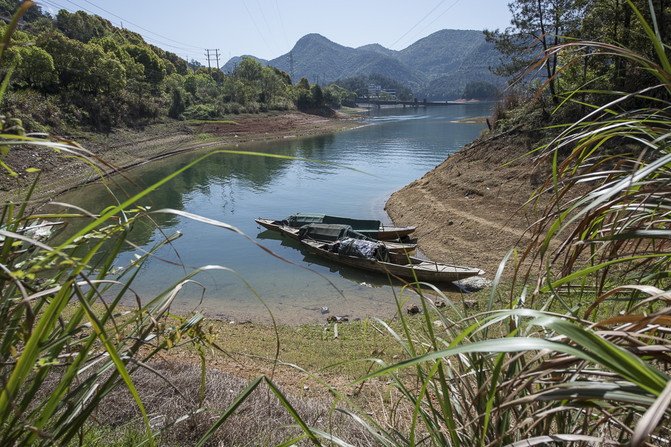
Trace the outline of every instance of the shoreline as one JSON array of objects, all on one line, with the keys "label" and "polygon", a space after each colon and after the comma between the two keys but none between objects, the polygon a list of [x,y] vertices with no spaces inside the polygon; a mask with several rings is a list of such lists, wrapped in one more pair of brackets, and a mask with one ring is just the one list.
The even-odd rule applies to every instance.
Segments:
[{"label": "shoreline", "polygon": [[[328,134],[351,129],[361,126],[360,118],[355,115],[351,117],[339,112],[334,119],[295,111],[227,117],[223,120],[208,122],[188,122],[172,121],[150,125],[140,130],[128,129],[118,129],[107,135],[87,132],[67,138],[111,165],[104,175],[114,175],[144,164],[187,152],[279,139],[298,138]],[[29,171],[39,169],[40,180],[31,199],[32,203],[43,203],[77,187],[95,181],[100,178],[88,164],[58,154],[54,149],[27,145],[18,149],[12,149],[3,161],[19,174],[18,178],[0,176],[0,201],[22,202],[26,193],[38,174]]]}]

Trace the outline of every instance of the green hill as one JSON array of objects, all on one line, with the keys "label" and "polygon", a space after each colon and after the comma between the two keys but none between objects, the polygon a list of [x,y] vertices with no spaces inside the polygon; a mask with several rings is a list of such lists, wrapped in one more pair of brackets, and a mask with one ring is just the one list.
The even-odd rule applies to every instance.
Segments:
[{"label": "green hill", "polygon": [[[304,77],[312,83],[329,84],[341,79],[369,75],[375,73],[391,78],[412,89],[416,97],[432,100],[444,100],[460,98],[466,85],[472,82],[484,82],[503,88],[504,81],[490,72],[489,67],[498,64],[499,56],[491,44],[486,43],[482,32],[471,30],[440,30],[399,51],[391,50],[376,43],[355,48],[342,46],[318,34],[309,34],[301,38],[290,52],[270,61],[257,60],[290,74],[294,82]],[[225,72],[232,69],[237,58],[233,58],[222,67]]]}]

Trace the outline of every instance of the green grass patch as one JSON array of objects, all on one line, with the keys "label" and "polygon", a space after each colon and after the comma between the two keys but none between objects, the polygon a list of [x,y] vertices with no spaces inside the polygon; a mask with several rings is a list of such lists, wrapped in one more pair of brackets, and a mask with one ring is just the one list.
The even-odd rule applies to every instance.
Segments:
[{"label": "green grass patch", "polygon": [[194,119],[188,119],[190,120],[185,120],[185,123],[189,125],[208,124],[219,124],[238,125],[238,123],[234,121],[230,120],[214,120]]}]

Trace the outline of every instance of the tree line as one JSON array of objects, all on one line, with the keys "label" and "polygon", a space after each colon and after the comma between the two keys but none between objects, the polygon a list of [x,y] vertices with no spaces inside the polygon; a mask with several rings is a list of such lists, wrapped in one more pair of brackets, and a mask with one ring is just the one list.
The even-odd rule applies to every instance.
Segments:
[{"label": "tree line", "polygon": [[[622,58],[617,58],[602,49],[597,51],[587,42],[597,42],[626,48],[633,53],[655,58],[655,47],[646,36],[643,23],[652,24],[660,42],[666,42],[671,28],[671,3],[667,0],[517,0],[510,3],[511,25],[504,30],[485,31],[487,40],[493,43],[501,55],[501,64],[492,69],[496,74],[510,78],[512,86],[532,84],[533,89],[546,84],[546,94],[543,98],[556,106],[577,88],[582,88],[589,82],[589,89],[582,89],[580,101],[598,101],[599,91],[610,90],[631,91],[651,85],[652,77],[649,71],[632,70],[633,63]],[[569,44],[560,51],[552,51],[559,46]]]},{"label": "tree line", "polygon": [[[288,74],[273,67],[263,65],[252,58],[245,57],[230,74],[225,74],[217,67],[212,69],[189,63],[177,55],[145,42],[141,35],[115,26],[103,18],[80,11],[73,13],[61,9],[54,18],[42,12],[39,6],[33,6],[23,18],[22,26],[13,33],[0,76],[11,70],[11,79],[1,105],[3,114],[21,119],[25,128],[30,131],[47,130],[65,132],[69,129],[83,126],[104,132],[116,126],[137,126],[165,117],[181,119],[210,119],[233,113],[257,113],[262,111],[318,108],[326,105],[338,107],[344,102],[355,102],[353,93],[335,85],[323,88],[304,79],[294,84]],[[21,2],[17,0],[0,0],[0,13],[9,18]],[[1,24],[0,32],[8,25]]]}]

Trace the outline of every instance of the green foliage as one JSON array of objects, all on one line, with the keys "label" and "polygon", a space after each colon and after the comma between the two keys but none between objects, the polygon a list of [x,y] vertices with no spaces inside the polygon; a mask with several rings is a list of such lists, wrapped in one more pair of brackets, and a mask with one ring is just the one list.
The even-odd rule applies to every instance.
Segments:
[{"label": "green foliage", "polygon": [[[24,3],[24,0],[0,0],[0,14],[6,17],[12,17],[22,3]],[[39,5],[32,5],[22,16],[22,20],[29,22],[34,22],[40,19],[45,17]]]},{"label": "green foliage", "polygon": [[136,61],[144,67],[144,80],[153,86],[157,86],[163,81],[167,74],[164,62],[159,58],[157,54],[148,47],[137,45],[127,45],[122,48]]},{"label": "green foliage", "polygon": [[[46,126],[57,125],[55,132],[82,126],[107,131],[115,126],[139,126],[162,117],[178,118],[184,113],[199,117],[220,117],[224,114],[244,111],[254,113],[271,109],[288,110],[295,108],[293,87],[289,75],[275,68],[263,66],[252,58],[243,59],[236,71],[228,77],[218,68],[209,69],[199,65],[189,64],[175,54],[146,43],[139,34],[112,26],[106,19],[80,11],[72,13],[62,9],[53,20],[38,13],[24,30],[12,33],[0,74],[14,71],[7,98],[32,98],[39,94],[49,97],[49,103],[61,103],[58,117],[43,120],[38,109],[25,109],[18,112],[32,126],[42,129]],[[6,111],[17,111],[18,107],[5,101],[1,106]],[[6,0],[0,6],[13,7],[15,2]],[[24,106],[33,103],[23,101]]]},{"label": "green foliage", "polygon": [[467,99],[494,99],[498,97],[500,93],[499,89],[493,84],[485,82],[474,81],[467,84],[463,91],[462,98]]},{"label": "green foliage", "polygon": [[190,120],[210,120],[218,117],[219,114],[215,107],[211,105],[197,104],[188,107],[183,113],[184,118]]},{"label": "green foliage", "polygon": [[172,118],[178,119],[185,110],[186,108],[186,104],[185,99],[186,93],[181,87],[177,87],[172,89],[172,95],[170,108],[167,114]]},{"label": "green foliage", "polygon": [[414,98],[413,92],[405,85],[391,78],[378,73],[373,73],[367,76],[361,76],[348,78],[336,81],[335,85],[347,90],[353,92],[360,98],[365,98],[369,96],[368,88],[370,84],[380,85],[381,88],[387,90],[395,90],[397,98],[404,101],[408,101]]},{"label": "green foliage", "polygon": [[83,11],[79,11],[71,13],[64,9],[61,9],[56,16],[56,27],[67,37],[85,43],[89,42],[92,38],[100,38],[106,35],[112,30],[112,26],[110,22],[98,16],[92,16],[87,14]]}]

